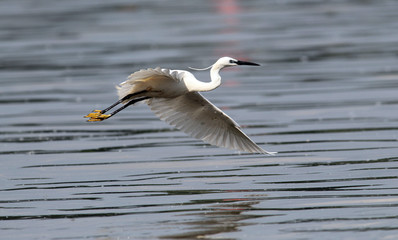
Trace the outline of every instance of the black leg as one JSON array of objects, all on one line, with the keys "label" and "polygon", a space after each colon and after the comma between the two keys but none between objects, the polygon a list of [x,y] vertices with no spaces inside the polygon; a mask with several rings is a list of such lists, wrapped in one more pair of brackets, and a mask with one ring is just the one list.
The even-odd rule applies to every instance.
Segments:
[{"label": "black leg", "polygon": [[107,117],[108,118],[114,115],[123,110],[129,106],[137,102],[145,100],[150,98],[152,97],[140,97],[142,98],[138,98],[131,100],[127,103],[110,114],[109,115],[111,116]]},{"label": "black leg", "polygon": [[144,100],[149,98],[151,97],[141,97],[134,99],[133,99],[128,102],[123,106],[113,112],[114,113],[108,114],[103,114],[113,108],[119,104],[125,102],[123,101],[127,101],[137,95],[147,92],[147,90],[143,90],[135,93],[129,94],[124,97],[113,104],[107,108],[103,110],[92,110],[94,111],[90,113],[87,115],[83,117],[88,118],[90,119],[86,120],[90,122],[98,121],[102,121],[114,115],[130,105],[135,103],[136,102]]},{"label": "black leg", "polygon": [[[139,94],[141,94],[147,92],[147,90],[142,90],[144,91],[140,91],[135,93],[129,94],[119,100],[110,106],[105,109],[100,111],[101,115],[102,114],[108,111],[116,106],[121,103]],[[127,104],[129,104],[128,102]]]}]

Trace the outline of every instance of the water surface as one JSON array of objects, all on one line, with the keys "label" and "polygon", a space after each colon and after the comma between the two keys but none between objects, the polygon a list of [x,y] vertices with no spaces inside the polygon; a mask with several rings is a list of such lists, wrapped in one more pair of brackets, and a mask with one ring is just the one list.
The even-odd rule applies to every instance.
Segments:
[{"label": "water surface", "polygon": [[[398,142],[397,112],[398,70],[398,14],[396,1],[227,1],[143,1],[23,1],[3,1],[0,12],[0,104],[2,111],[0,126],[0,197],[0,230],[4,239],[259,239],[271,239],[398,239],[398,184],[397,180]],[[130,73],[143,68],[160,66],[173,69],[208,66],[223,55],[261,63],[261,67],[241,67],[222,71],[223,86],[204,95],[242,125],[243,130],[265,150],[280,152],[275,156],[240,153],[211,146],[185,135],[157,119],[144,104],[136,105],[101,123],[87,123],[82,117],[92,110],[105,108],[116,100],[115,85],[123,81]],[[207,81],[208,72],[194,72],[198,78]]]}]

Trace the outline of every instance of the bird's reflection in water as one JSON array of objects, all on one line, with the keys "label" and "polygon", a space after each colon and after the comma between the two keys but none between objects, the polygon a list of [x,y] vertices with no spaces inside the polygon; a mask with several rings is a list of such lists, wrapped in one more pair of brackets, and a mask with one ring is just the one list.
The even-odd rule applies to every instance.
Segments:
[{"label": "bird's reflection in water", "polygon": [[255,210],[254,206],[260,202],[259,196],[257,194],[255,197],[223,199],[214,200],[213,204],[203,209],[198,212],[180,215],[187,217],[192,217],[192,220],[186,220],[182,222],[174,223],[172,224],[180,224],[184,225],[185,232],[172,235],[167,235],[160,237],[164,239],[207,239],[207,236],[212,235],[240,231],[240,227],[251,225],[256,223],[251,223],[243,220],[265,217],[262,215],[250,214],[251,211]]}]

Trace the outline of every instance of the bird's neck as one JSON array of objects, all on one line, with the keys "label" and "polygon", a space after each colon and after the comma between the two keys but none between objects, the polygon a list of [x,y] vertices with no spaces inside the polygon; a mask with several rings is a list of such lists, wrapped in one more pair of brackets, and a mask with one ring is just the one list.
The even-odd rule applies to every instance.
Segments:
[{"label": "bird's neck", "polygon": [[222,69],[217,66],[213,66],[210,71],[210,75],[211,81],[209,82],[203,82],[199,81],[199,83],[194,87],[196,88],[195,91],[210,91],[220,86],[221,82],[221,76],[219,75],[219,71]]}]

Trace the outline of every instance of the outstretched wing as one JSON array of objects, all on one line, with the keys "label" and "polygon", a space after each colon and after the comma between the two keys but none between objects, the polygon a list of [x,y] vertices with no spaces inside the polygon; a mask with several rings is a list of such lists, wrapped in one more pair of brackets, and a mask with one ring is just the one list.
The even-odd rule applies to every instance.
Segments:
[{"label": "outstretched wing", "polygon": [[152,98],[146,101],[153,112],[161,119],[191,136],[204,141],[210,144],[231,149],[253,153],[274,154],[274,153],[265,151],[255,143],[244,133],[240,129],[237,123],[227,115],[197,92],[189,92],[189,93],[173,98]]}]

